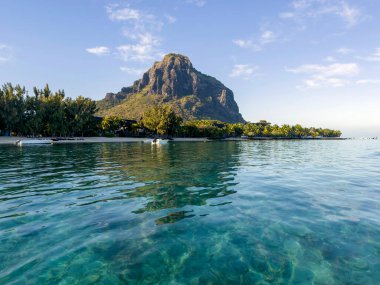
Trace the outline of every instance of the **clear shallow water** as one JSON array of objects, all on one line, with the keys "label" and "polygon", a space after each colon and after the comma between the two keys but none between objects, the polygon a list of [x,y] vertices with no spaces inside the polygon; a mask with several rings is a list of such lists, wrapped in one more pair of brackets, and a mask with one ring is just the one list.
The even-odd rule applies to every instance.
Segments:
[{"label": "clear shallow water", "polygon": [[251,142],[176,143],[158,148],[138,143],[61,145],[24,147],[0,146],[0,284],[303,284],[379,284],[380,276],[380,141],[264,141]]}]

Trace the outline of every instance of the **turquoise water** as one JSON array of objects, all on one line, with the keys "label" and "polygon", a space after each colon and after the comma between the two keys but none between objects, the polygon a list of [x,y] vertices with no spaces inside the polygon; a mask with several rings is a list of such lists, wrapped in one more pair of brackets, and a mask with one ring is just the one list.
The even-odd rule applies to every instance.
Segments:
[{"label": "turquoise water", "polygon": [[0,146],[0,284],[303,284],[380,284],[380,141],[253,141],[246,142],[177,143],[160,147],[137,143],[59,145],[22,147]]}]

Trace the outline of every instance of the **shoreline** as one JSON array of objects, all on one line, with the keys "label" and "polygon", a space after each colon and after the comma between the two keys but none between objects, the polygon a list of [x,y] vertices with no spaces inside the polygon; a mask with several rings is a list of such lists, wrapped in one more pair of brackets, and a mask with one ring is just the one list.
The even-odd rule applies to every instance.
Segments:
[{"label": "shoreline", "polygon": [[[75,137],[73,138],[60,140],[58,141],[54,141],[53,144],[68,144],[89,143],[120,143],[143,142],[149,138],[124,137]],[[38,139],[52,139],[49,137],[38,138],[18,137],[0,137],[0,145],[15,145],[17,140]],[[172,141],[181,142],[199,142],[210,141],[209,139],[205,138],[176,138]]]},{"label": "shoreline", "polygon": [[[76,137],[74,138],[66,139],[64,140],[54,141],[53,144],[66,144],[89,143],[120,143],[143,142],[149,138],[122,137]],[[174,138],[173,141],[176,142],[201,142],[224,141],[248,141],[287,140],[346,140],[349,138],[273,138],[269,137],[245,138],[230,138],[220,139],[198,138],[192,138],[186,137],[184,138]],[[33,138],[21,137],[7,137],[3,136],[5,137],[0,137],[0,145],[15,145],[17,140],[27,139],[31,139]],[[52,139],[50,138],[37,138],[40,139]]]}]

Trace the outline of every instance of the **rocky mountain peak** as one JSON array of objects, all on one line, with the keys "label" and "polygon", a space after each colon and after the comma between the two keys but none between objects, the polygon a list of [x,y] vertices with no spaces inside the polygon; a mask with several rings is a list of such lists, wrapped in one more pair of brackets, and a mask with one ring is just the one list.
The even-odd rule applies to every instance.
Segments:
[{"label": "rocky mountain peak", "polygon": [[105,100],[106,102],[105,106],[115,105],[127,100],[130,97],[136,94],[159,97],[162,103],[175,103],[180,113],[186,118],[202,118],[215,119],[228,122],[242,122],[244,121],[235,102],[233,92],[213,77],[204,74],[196,70],[188,57],[180,54],[171,53],[164,56],[163,61],[155,62],[151,68],[143,74],[142,78],[134,82],[132,86],[128,87],[123,87],[119,93],[107,93]]},{"label": "rocky mountain peak", "polygon": [[162,61],[156,63],[143,75],[142,79],[135,82],[133,86],[135,92],[139,92],[147,87],[149,88],[148,93],[162,95],[167,98],[178,98],[187,95],[194,94],[196,88],[197,82],[196,70],[194,69],[190,60],[187,56],[172,53],[165,56]]}]

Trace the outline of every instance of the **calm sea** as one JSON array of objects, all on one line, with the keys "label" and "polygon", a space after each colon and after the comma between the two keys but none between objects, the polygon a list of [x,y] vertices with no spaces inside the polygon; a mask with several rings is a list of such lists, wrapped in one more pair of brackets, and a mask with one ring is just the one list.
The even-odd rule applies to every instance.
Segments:
[{"label": "calm sea", "polygon": [[0,284],[267,284],[380,284],[380,141],[348,140],[344,141],[268,141],[189,143],[179,142],[160,147],[139,143],[87,144],[20,147],[0,145]]}]

